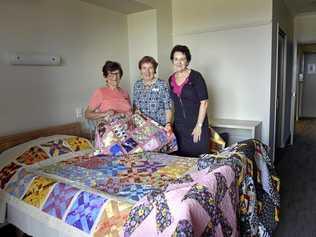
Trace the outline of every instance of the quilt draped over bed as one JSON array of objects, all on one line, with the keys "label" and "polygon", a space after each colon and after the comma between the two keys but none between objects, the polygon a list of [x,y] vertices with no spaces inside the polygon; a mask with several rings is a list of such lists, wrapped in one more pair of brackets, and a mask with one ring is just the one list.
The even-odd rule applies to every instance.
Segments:
[{"label": "quilt draped over bed", "polygon": [[278,222],[279,202],[279,180],[276,176],[271,162],[267,154],[267,147],[257,140],[250,140],[236,145],[227,149],[219,155],[204,155],[200,159],[172,156],[165,154],[148,152],[118,156],[93,155],[85,154],[66,157],[67,152],[77,150],[83,146],[87,146],[85,142],[68,140],[67,146],[62,140],[50,141],[36,147],[38,152],[34,162],[29,156],[35,152],[33,146],[1,168],[0,174],[1,196],[5,191],[7,200],[19,201],[33,208],[31,212],[36,214],[39,210],[46,215],[58,219],[59,223],[67,224],[89,236],[116,236],[120,235],[129,236],[159,236],[272,236],[272,232]]}]

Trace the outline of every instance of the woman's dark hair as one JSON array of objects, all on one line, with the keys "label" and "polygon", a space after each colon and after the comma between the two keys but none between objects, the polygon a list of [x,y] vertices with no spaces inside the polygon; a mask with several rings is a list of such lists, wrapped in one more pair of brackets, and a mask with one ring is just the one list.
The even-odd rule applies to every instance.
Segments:
[{"label": "woman's dark hair", "polygon": [[184,45],[176,45],[172,50],[170,56],[170,60],[173,61],[174,57],[174,53],[176,52],[180,52],[184,54],[185,55],[188,62],[189,64],[191,60],[191,55],[190,51],[188,47]]},{"label": "woman's dark hair", "polygon": [[153,57],[149,56],[145,56],[139,61],[138,65],[139,71],[141,68],[141,66],[145,63],[151,63],[153,65],[154,69],[154,73],[156,73],[156,70],[158,66],[158,63]]},{"label": "woman's dark hair", "polygon": [[118,70],[119,70],[120,76],[121,78],[123,75],[123,71],[121,66],[118,62],[110,61],[106,61],[105,64],[102,69],[103,73],[103,74],[106,78],[108,76],[108,72],[112,72]]}]

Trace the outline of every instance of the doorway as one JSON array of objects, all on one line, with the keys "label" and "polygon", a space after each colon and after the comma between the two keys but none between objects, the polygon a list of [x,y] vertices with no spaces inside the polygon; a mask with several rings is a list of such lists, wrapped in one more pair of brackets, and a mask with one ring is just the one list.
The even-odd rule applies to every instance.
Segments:
[{"label": "doorway", "polygon": [[297,96],[296,111],[295,109],[296,117],[296,121],[300,119],[309,118],[316,118],[316,105],[315,107],[316,99],[316,92],[315,94],[316,88],[316,43],[311,43],[309,44],[298,44],[298,52],[297,57],[298,61],[297,66],[298,64],[297,87],[296,85]]},{"label": "doorway", "polygon": [[304,59],[303,76],[301,76],[300,85],[301,83],[301,93],[302,91],[301,97],[300,114],[299,118],[316,118],[316,53],[307,52],[303,55]]}]

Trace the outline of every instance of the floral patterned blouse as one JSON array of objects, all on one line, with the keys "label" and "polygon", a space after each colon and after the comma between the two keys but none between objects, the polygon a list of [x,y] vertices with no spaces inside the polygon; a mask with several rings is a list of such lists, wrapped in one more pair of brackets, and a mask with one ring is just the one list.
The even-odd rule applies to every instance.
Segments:
[{"label": "floral patterned blouse", "polygon": [[163,80],[157,79],[155,83],[149,86],[145,86],[142,79],[136,81],[134,85],[133,94],[133,105],[138,109],[144,114],[160,124],[164,126],[166,123],[166,110],[170,110],[172,106],[172,102],[170,97],[170,93],[168,84]]}]

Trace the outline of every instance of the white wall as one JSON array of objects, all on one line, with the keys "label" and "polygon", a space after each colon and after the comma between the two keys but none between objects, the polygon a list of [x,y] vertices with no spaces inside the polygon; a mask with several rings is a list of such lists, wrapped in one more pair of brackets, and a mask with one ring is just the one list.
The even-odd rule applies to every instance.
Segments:
[{"label": "white wall", "polygon": [[151,56],[158,60],[158,51],[157,38],[158,40],[157,31],[157,19],[156,10],[149,10],[139,13],[129,14],[127,18],[128,20],[128,38],[129,52],[130,74],[130,87],[132,90],[133,85],[136,80],[140,79],[140,75],[138,67],[138,63],[141,58],[146,55]]},{"label": "white wall", "polygon": [[157,23],[157,45],[158,55],[159,69],[158,67],[159,75],[160,79],[168,79],[168,78],[172,71],[171,72],[172,67],[169,59],[170,53],[172,46],[172,39],[173,41],[172,34],[172,3],[171,5],[172,0],[137,0],[137,1],[147,5],[155,9],[156,9]]},{"label": "white wall", "polygon": [[239,26],[250,25],[255,25],[265,23],[271,21],[272,17],[272,0],[237,0],[233,1],[227,0],[199,0],[195,1],[189,0],[173,0],[173,33],[177,35],[181,34],[202,32],[216,30],[216,29],[221,30],[229,28],[238,28]]},{"label": "white wall", "polygon": [[251,120],[263,121],[262,136],[264,143],[269,143],[270,94],[272,25],[272,1],[250,0],[227,1],[207,0],[190,1],[186,0],[173,0],[173,24],[174,44],[187,44],[191,50],[192,56],[192,68],[199,70],[204,76],[208,86],[210,107],[209,112],[211,117]]},{"label": "white wall", "polygon": [[[75,120],[75,107],[85,107],[90,96],[94,89],[103,85],[101,69],[106,59],[121,61],[125,74],[122,83],[123,88],[129,89],[129,75],[127,28],[127,16],[122,14],[76,0],[40,0],[31,0],[27,1],[17,0],[1,0],[0,5],[0,85],[0,105],[1,109],[0,122],[0,134],[3,135],[46,126],[70,122]],[[30,52],[49,53],[59,55],[64,59],[63,66],[51,67],[12,66],[8,64],[6,57],[8,52]]]},{"label": "white wall", "polygon": [[303,15],[299,15],[296,17],[295,18],[295,36],[297,40],[298,43],[315,43],[316,41],[316,12],[314,13],[310,13]]}]

